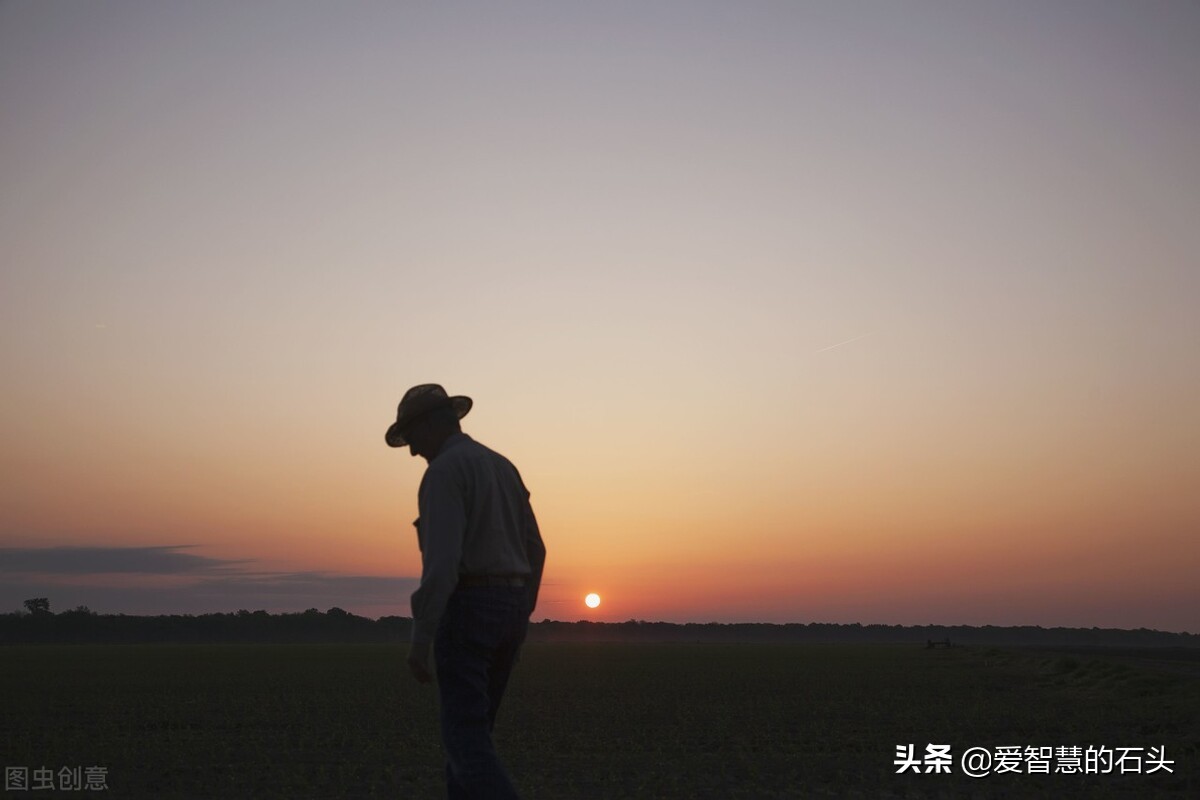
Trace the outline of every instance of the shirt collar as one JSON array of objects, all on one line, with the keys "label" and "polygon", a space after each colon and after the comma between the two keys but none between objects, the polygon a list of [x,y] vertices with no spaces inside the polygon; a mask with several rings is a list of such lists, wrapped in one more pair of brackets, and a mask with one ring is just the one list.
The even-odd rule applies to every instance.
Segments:
[{"label": "shirt collar", "polygon": [[470,437],[466,434],[461,432],[456,432],[446,439],[430,463],[439,458],[448,451],[455,447],[467,442],[472,441]]}]

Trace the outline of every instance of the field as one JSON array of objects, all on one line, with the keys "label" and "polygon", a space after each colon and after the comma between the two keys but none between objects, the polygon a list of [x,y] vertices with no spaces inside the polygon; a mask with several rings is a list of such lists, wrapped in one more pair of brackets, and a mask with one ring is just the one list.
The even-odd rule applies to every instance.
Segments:
[{"label": "field", "polygon": [[[497,743],[519,788],[527,798],[673,798],[1200,797],[1200,679],[1187,659],[1152,663],[1134,653],[1075,653],[979,648],[926,649],[922,646],[607,644],[529,643],[522,656],[497,727]],[[6,767],[49,768],[104,766],[106,791],[6,791],[1,797],[303,798],[443,797],[434,689],[411,681],[403,667],[404,648],[393,645],[31,645],[0,647],[0,758]],[[1092,774],[991,774],[975,780],[962,774],[958,757],[967,747],[1048,746],[1164,747],[1170,769]],[[951,745],[951,774],[896,774],[897,745],[909,744],[921,760],[927,744]]]}]

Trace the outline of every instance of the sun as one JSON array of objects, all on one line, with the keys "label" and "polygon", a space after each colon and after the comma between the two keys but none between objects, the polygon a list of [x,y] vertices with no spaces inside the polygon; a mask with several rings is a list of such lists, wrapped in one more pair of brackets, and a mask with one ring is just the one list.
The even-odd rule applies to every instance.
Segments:
[{"label": "sun", "polygon": [[595,593],[589,593],[585,598],[584,603],[590,608],[596,608],[600,605],[601,599],[599,595]]}]

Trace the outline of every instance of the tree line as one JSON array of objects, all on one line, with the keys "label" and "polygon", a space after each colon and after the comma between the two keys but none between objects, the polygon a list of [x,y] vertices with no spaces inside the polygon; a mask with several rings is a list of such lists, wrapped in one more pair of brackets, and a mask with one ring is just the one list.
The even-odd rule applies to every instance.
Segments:
[{"label": "tree line", "polygon": [[[0,644],[70,643],[402,643],[411,637],[411,618],[397,616],[361,617],[334,606],[323,612],[315,608],[295,613],[269,613],[264,610],[217,613],[148,616],[95,613],[84,605],[58,614],[51,611],[48,598],[33,598],[25,601],[23,610],[0,615]],[[530,624],[529,641],[630,642],[738,642],[885,643],[924,645],[929,641],[948,642],[952,645],[1012,645],[1200,648],[1200,635],[1141,629],[1074,628],[1029,626],[909,626],[876,624],[796,623],[675,623],[632,620],[623,622],[559,621],[547,619]]]}]

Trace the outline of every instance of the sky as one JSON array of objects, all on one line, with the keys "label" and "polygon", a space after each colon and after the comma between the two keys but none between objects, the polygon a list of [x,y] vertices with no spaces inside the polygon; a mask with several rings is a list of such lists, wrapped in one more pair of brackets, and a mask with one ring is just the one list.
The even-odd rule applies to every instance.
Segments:
[{"label": "sky", "polygon": [[1187,2],[606,2],[602,3],[208,2],[8,0],[0,11],[0,611],[32,596],[112,614],[344,608],[363,615],[406,614],[421,568],[412,524],[424,462],[383,442],[405,389],[432,381],[476,401],[463,430],[513,460],[528,485],[550,555],[536,618],[1120,627],[1200,632],[1200,150],[1200,5]]}]

